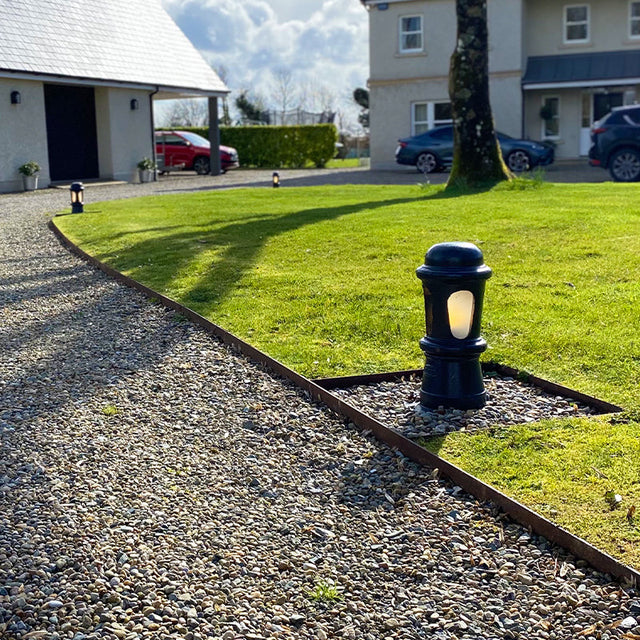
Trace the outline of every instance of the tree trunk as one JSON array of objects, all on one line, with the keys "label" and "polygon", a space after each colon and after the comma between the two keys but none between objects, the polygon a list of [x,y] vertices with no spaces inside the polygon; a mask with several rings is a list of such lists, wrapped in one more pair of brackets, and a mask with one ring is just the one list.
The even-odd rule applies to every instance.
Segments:
[{"label": "tree trunk", "polygon": [[458,28],[456,48],[451,58],[449,81],[449,88],[454,126],[454,151],[453,162],[447,188],[474,188],[491,186],[512,177],[503,160],[495,133],[489,97],[488,44],[487,11],[486,0],[456,0],[457,22]]}]

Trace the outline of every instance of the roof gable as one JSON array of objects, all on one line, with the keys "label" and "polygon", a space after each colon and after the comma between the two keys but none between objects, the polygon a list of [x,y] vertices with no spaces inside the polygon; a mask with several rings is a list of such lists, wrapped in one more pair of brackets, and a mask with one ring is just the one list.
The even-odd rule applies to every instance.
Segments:
[{"label": "roof gable", "polygon": [[25,0],[0,0],[0,71],[90,79],[98,81],[156,86],[167,88],[212,93],[227,93],[226,86],[162,7],[159,0]]}]

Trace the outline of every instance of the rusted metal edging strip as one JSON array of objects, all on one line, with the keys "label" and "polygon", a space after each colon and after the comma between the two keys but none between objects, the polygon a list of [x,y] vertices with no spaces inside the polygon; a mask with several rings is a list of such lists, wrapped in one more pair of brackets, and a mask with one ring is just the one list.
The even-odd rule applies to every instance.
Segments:
[{"label": "rusted metal edging strip", "polygon": [[[616,413],[624,410],[616,405],[535,376],[498,363],[482,363],[483,372],[494,372],[504,376],[512,377],[537,387],[547,392],[581,402],[588,406],[596,409],[601,413]],[[314,382],[326,389],[344,389],[352,386],[374,384],[382,382],[394,382],[403,378],[422,377],[423,369],[415,369],[373,374],[314,379]]]},{"label": "rusted metal edging strip", "polygon": [[344,389],[353,386],[374,384],[382,382],[396,382],[403,378],[422,377],[423,369],[413,369],[411,370],[406,370],[371,374],[367,374],[314,379],[313,381],[326,389]]},{"label": "rusted metal edging strip", "polygon": [[308,393],[311,398],[324,404],[340,415],[349,419],[360,429],[371,432],[377,439],[398,450],[407,457],[419,463],[439,470],[441,475],[446,477],[479,500],[492,502],[516,521],[588,562],[599,571],[620,578],[624,578],[636,584],[640,584],[640,572],[619,562],[614,558],[541,516],[532,510],[429,451],[378,421],[355,408],[315,382],[301,375],[212,322],[177,302],[124,275],[86,253],[66,237],[51,219],[49,226],[61,243],[71,251],[120,282],[158,301],[166,307],[178,312],[247,357],[265,366],[272,372],[292,382]]}]

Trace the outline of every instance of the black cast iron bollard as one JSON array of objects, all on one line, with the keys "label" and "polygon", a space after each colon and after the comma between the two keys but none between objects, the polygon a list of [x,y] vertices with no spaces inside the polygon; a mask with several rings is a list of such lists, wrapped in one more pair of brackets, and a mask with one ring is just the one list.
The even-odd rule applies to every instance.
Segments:
[{"label": "black cast iron bollard", "polygon": [[73,182],[70,186],[71,213],[83,213],[84,190],[83,182]]},{"label": "black cast iron bollard", "polygon": [[482,251],[473,244],[464,242],[451,242],[432,245],[425,257],[425,263],[415,272],[422,281],[425,301],[426,335],[420,341],[420,345],[426,356],[420,399],[421,407],[433,409],[441,406],[460,409],[482,408],[487,403],[479,357],[486,348],[486,342],[480,335],[480,329],[485,283],[491,275],[491,269],[484,264]]}]

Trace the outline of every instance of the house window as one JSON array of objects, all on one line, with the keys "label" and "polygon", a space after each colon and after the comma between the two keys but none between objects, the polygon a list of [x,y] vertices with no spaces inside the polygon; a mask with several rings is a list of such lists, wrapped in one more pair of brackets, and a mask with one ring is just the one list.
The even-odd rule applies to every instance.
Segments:
[{"label": "house window", "polygon": [[412,130],[412,135],[418,135],[430,129],[428,115],[428,103],[416,103],[413,105]]},{"label": "house window", "polygon": [[422,102],[412,104],[412,135],[418,135],[434,127],[452,123],[451,102]]},{"label": "house window", "polygon": [[452,111],[450,102],[444,102],[442,103],[434,103],[434,126],[438,126],[446,124],[450,124],[452,121]]},{"label": "house window", "polygon": [[404,16],[399,18],[399,49],[400,53],[422,52],[423,48],[422,16]]},{"label": "house window", "polygon": [[564,43],[583,43],[589,41],[589,5],[572,5],[564,7]]},{"label": "house window", "polygon": [[640,38],[640,1],[631,1],[629,4],[629,32],[630,38]]},{"label": "house window", "polygon": [[543,121],[542,134],[543,138],[558,138],[560,133],[559,128],[559,98],[555,96],[551,96],[549,97],[544,97],[542,102],[541,115],[543,115]]}]

